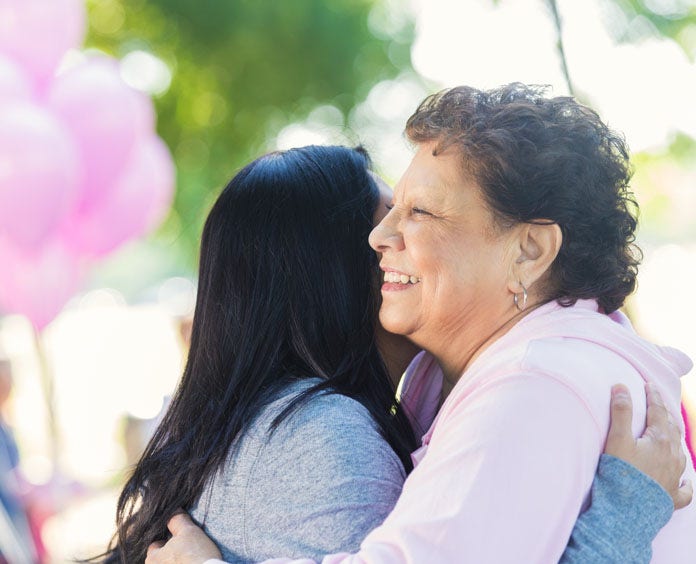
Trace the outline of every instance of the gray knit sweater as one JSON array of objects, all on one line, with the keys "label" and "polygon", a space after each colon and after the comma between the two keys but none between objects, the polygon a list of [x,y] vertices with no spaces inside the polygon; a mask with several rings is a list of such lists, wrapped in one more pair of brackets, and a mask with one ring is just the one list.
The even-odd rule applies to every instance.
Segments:
[{"label": "gray knit sweater", "polygon": [[325,394],[314,397],[269,435],[272,422],[292,398],[319,380],[291,383],[274,402],[267,405],[242,438],[225,465],[208,486],[191,513],[218,545],[227,562],[257,562],[272,556],[316,557],[341,550],[357,550],[367,533],[381,523],[396,503],[405,479],[405,472],[399,459],[379,433],[367,409],[355,400],[336,394]]}]

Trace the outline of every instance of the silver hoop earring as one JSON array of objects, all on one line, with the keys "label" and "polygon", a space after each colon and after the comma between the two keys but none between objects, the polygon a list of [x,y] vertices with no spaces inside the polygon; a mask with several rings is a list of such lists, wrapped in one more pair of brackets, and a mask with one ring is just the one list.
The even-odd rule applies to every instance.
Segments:
[{"label": "silver hoop earring", "polygon": [[517,292],[513,296],[513,301],[515,305],[519,311],[523,311],[527,308],[528,295],[527,290],[523,284],[520,281],[519,284],[522,289],[522,296],[521,305]]}]

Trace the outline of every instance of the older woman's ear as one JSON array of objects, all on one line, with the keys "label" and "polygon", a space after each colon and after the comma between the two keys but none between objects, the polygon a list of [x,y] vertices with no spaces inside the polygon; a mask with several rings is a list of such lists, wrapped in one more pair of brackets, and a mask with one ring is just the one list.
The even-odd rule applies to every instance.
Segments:
[{"label": "older woman's ear", "polygon": [[517,242],[516,256],[510,283],[510,292],[515,293],[521,292],[521,285],[538,298],[543,298],[539,293],[537,283],[545,281],[547,275],[561,247],[563,236],[560,228],[557,223],[549,222],[545,223],[526,223],[521,225],[518,233]]}]

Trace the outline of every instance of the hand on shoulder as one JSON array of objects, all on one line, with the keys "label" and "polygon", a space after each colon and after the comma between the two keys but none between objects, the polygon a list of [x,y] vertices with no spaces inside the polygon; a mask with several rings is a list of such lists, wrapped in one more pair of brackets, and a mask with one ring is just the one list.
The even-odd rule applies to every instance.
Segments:
[{"label": "hand on shoulder", "polygon": [[174,515],[169,521],[167,526],[172,535],[171,539],[166,542],[160,541],[151,544],[148,549],[145,564],[203,564],[209,560],[222,558],[221,553],[213,542],[191,519],[187,513],[182,512]]},{"label": "hand on shoulder", "polygon": [[688,460],[682,448],[681,430],[665,406],[660,393],[649,382],[646,386],[647,406],[647,426],[642,436],[637,439],[633,437],[631,429],[632,415],[632,401],[628,388],[620,383],[612,388],[611,409],[611,424],[606,442],[605,453],[624,460],[657,482],[672,498],[676,510],[689,505],[693,496],[693,487],[689,480],[681,481]]}]

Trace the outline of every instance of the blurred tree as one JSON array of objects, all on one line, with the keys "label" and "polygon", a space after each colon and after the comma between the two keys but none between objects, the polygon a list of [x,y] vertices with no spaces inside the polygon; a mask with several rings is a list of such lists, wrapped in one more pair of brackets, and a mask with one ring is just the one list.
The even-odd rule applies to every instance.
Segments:
[{"label": "blurred tree", "polygon": [[[641,203],[641,239],[655,244],[694,239],[696,231],[692,210],[696,204],[696,139],[682,132],[675,131],[669,146],[663,149],[640,153],[633,157],[635,172],[633,185]],[[662,38],[672,40],[680,47],[691,62],[696,61],[696,3],[692,0],[603,0],[607,8],[607,27],[618,43],[637,42],[652,38]]]},{"label": "blurred tree", "polygon": [[[602,0],[608,16],[607,27],[618,43],[639,41],[651,37],[666,37],[676,42],[682,49],[692,62],[696,59],[696,3],[692,0]],[[569,92],[575,95],[569,67],[566,59],[563,42],[562,23],[557,0],[544,0],[554,24],[557,36],[556,47]],[[502,0],[491,0],[497,5]]]},{"label": "blurred tree", "polygon": [[[694,157],[696,153],[696,139],[682,132],[674,132],[674,137],[666,150],[645,152],[634,155],[633,160],[636,173],[633,180],[633,186],[641,202],[641,237],[656,243],[685,239],[693,239],[696,235],[696,228],[690,211],[685,214],[682,210],[691,210],[696,202]],[[638,42],[654,37],[668,39],[675,42],[692,62],[696,60],[696,3],[692,0],[601,0],[605,10],[607,28],[617,43]],[[585,102],[583,93],[573,88],[572,71],[566,59],[563,44],[562,21],[557,0],[544,0],[556,31],[556,49],[569,92],[580,100]],[[494,4],[499,4],[501,0],[492,0]]]},{"label": "blurred tree", "polygon": [[302,119],[317,105],[332,104],[346,115],[377,81],[395,76],[403,66],[410,67],[411,22],[406,18],[395,34],[377,36],[369,24],[374,0],[294,0],[290,2],[246,0],[90,0],[90,26],[87,45],[119,57],[140,50],[151,53],[166,63],[171,72],[171,86],[155,100],[158,113],[158,131],[173,151],[178,169],[178,184],[174,208],[160,233],[174,243],[183,265],[194,265],[202,221],[215,195],[239,167],[266,149],[268,140],[289,123]]},{"label": "blurred tree", "polygon": [[[166,243],[175,263],[190,268],[194,265],[202,221],[215,195],[238,167],[267,149],[269,141],[287,124],[304,119],[316,105],[332,104],[346,115],[374,84],[409,68],[413,26],[408,10],[400,0],[296,0],[289,2],[247,0],[88,0],[90,27],[87,45],[120,57],[136,51],[150,52],[166,63],[171,74],[171,84],[165,84],[155,101],[158,112],[158,131],[171,147],[178,165],[178,189],[173,210],[156,239]],[[696,56],[696,4],[691,0],[601,0],[605,8],[607,26],[618,42],[638,41],[649,36],[667,37],[677,42],[692,61]],[[562,25],[563,5],[555,0],[543,0],[558,31],[556,47],[570,87],[573,71],[563,59]],[[693,139],[680,140],[681,145],[694,146]],[[152,261],[144,257],[143,269]]]},{"label": "blurred tree", "polygon": [[623,17],[614,19],[614,26],[609,26],[618,42],[637,41],[649,37],[660,36],[667,37],[673,40],[681,47],[692,62],[696,59],[696,3],[692,0],[603,0],[617,8]]}]

